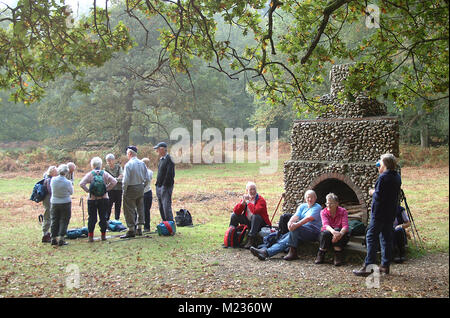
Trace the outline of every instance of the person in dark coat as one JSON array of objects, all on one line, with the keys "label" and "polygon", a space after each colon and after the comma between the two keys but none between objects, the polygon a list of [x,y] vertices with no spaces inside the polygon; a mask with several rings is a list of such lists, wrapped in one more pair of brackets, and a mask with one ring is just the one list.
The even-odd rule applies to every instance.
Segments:
[{"label": "person in dark coat", "polygon": [[174,185],[175,169],[175,165],[167,150],[167,143],[161,142],[153,147],[156,151],[160,157],[158,165],[158,170],[156,182],[156,194],[158,199],[160,214],[163,221],[173,221],[172,202],[172,194]]},{"label": "person in dark coat", "polygon": [[378,244],[380,244],[381,250],[381,266],[379,270],[381,274],[389,274],[389,268],[392,257],[393,245],[393,223],[396,216],[398,207],[401,183],[401,178],[399,174],[396,170],[396,158],[391,154],[385,154],[380,157],[380,161],[376,163],[380,174],[375,184],[375,189],[371,189],[369,193],[372,197],[371,216],[366,236],[367,248],[367,253],[363,267],[361,269],[352,271],[357,276],[369,276],[373,271],[373,269],[368,269],[368,266],[376,263]]}]

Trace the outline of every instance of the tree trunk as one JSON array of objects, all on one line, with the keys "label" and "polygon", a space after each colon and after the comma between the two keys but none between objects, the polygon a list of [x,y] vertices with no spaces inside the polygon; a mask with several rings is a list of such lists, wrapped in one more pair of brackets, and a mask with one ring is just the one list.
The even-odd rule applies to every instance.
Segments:
[{"label": "tree trunk", "polygon": [[421,148],[428,148],[429,146],[429,141],[428,126],[426,122],[425,122],[421,125],[420,132],[420,136]]},{"label": "tree trunk", "polygon": [[133,99],[134,89],[130,88],[127,94],[124,99],[125,108],[124,115],[121,122],[121,126],[118,145],[119,143],[120,151],[125,151],[126,147],[130,145],[130,130],[132,125],[133,105]]}]

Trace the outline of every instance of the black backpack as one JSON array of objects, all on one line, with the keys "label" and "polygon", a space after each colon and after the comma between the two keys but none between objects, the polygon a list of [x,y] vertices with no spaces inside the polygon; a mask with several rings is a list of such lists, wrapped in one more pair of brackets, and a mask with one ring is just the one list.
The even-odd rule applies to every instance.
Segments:
[{"label": "black backpack", "polygon": [[36,183],[33,188],[33,190],[30,199],[31,200],[35,202],[39,202],[43,201],[48,192],[45,181],[46,179],[44,178]]},{"label": "black backpack", "polygon": [[177,226],[191,226],[193,225],[191,213],[186,209],[180,209],[180,210],[176,212],[175,220]]},{"label": "black backpack", "polygon": [[290,219],[293,215],[292,213],[285,213],[280,216],[278,227],[279,227],[279,232],[278,230],[279,236],[289,232],[288,225],[288,223]]}]

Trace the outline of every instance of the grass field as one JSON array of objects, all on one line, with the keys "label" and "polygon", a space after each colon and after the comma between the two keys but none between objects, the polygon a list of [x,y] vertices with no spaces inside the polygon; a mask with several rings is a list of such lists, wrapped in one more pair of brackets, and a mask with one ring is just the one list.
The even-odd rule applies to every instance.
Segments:
[{"label": "grass field", "polygon": [[[0,179],[0,222],[3,226],[0,236],[0,296],[5,297],[231,297],[236,294],[236,288],[240,288],[243,297],[331,297],[352,295],[351,289],[364,290],[368,296],[382,297],[386,292],[388,297],[410,297],[409,293],[393,292],[366,291],[361,281],[330,285],[327,280],[321,280],[319,284],[312,273],[318,273],[314,263],[315,251],[302,252],[302,261],[289,263],[278,259],[260,263],[245,250],[222,249],[223,235],[228,225],[230,212],[243,191],[247,181],[255,181],[258,187],[258,192],[266,198],[270,217],[274,211],[283,190],[283,162],[287,158],[280,158],[278,173],[271,175],[259,175],[259,164],[238,164],[204,165],[177,171],[173,200],[174,211],[185,207],[191,212],[195,227],[178,228],[175,237],[160,237],[154,233],[150,238],[122,241],[116,238],[103,242],[88,243],[86,239],[69,240],[69,245],[57,248],[41,243],[41,230],[36,217],[43,212],[42,205],[28,200],[33,185],[39,176],[12,175]],[[406,168],[402,169],[403,188],[416,223],[426,247],[426,252],[420,252],[411,245],[410,258],[421,260],[429,255],[443,253],[448,255],[449,247],[449,173],[448,168]],[[82,210],[78,203],[84,193],[76,185],[72,203],[72,216],[69,228],[83,226]],[[151,212],[153,231],[160,220],[157,204],[154,200]],[[68,280],[74,272],[73,267],[79,272],[79,287],[69,289]],[[351,269],[359,265],[358,261],[341,268],[338,273],[351,273]],[[297,273],[294,281],[285,279],[291,273]],[[447,288],[441,292],[448,297],[448,279]],[[397,281],[386,281],[387,287]],[[78,173],[77,185],[83,173]],[[95,236],[100,235],[97,225]],[[333,271],[333,265],[325,269]]]}]

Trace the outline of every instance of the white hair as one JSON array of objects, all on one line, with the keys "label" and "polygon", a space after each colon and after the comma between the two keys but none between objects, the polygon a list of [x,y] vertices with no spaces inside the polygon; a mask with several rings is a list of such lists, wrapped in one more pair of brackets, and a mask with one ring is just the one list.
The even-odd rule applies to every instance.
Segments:
[{"label": "white hair", "polygon": [[96,168],[101,169],[102,165],[102,159],[99,157],[96,157],[92,158],[90,163],[92,168],[94,169]]},{"label": "white hair", "polygon": [[393,170],[395,169],[397,165],[396,163],[396,159],[394,155],[389,153],[388,153],[381,155],[380,159],[385,167],[389,170]]},{"label": "white hair", "polygon": [[69,168],[67,164],[62,164],[58,166],[57,170],[58,174],[64,176],[69,172]]},{"label": "white hair", "polygon": [[131,149],[127,149],[127,155],[130,153],[133,157],[137,156],[137,153]]},{"label": "white hair", "polygon": [[68,162],[67,165],[69,168],[76,168],[76,165],[72,162]]},{"label": "white hair", "polygon": [[111,153],[109,154],[107,154],[105,158],[106,161],[113,160],[115,160],[115,156]]},{"label": "white hair", "polygon": [[50,174],[53,169],[57,169],[57,167],[55,166],[49,166],[47,170],[44,174],[43,176],[46,177],[46,176],[50,176]]},{"label": "white hair", "polygon": [[307,196],[311,194],[317,199],[317,195],[316,195],[315,191],[310,189],[311,190],[307,190],[304,195],[305,200]]},{"label": "white hair", "polygon": [[333,193],[330,193],[326,195],[326,200],[328,201],[330,200],[336,203],[339,203],[339,200],[337,195]]},{"label": "white hair", "polygon": [[248,189],[252,186],[254,186],[256,189],[256,184],[253,182],[249,181],[246,186],[246,189]]}]

